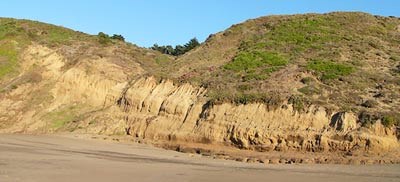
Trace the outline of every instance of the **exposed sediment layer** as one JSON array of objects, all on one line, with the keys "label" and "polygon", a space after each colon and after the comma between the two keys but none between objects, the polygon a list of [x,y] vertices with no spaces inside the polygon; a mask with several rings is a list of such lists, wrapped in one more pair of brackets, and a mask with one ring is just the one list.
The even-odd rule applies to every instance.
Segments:
[{"label": "exposed sediment layer", "polygon": [[[363,128],[356,123],[357,118],[352,113],[338,112],[330,114],[323,108],[316,106],[310,106],[306,111],[301,113],[294,110],[290,104],[274,109],[268,109],[267,105],[259,103],[240,105],[228,103],[212,105],[202,97],[206,90],[201,88],[196,88],[188,84],[177,86],[170,81],[158,81],[152,78],[140,78],[133,83],[109,109],[115,116],[113,120],[123,123],[121,127],[126,134],[151,140],[158,140],[203,143],[217,143],[230,145],[240,148],[261,151],[332,151],[365,151],[374,152],[389,151],[399,147],[397,138],[393,129],[383,127],[378,122],[369,129]],[[98,126],[98,132],[108,133],[112,134],[115,130],[108,131],[105,124]]]}]

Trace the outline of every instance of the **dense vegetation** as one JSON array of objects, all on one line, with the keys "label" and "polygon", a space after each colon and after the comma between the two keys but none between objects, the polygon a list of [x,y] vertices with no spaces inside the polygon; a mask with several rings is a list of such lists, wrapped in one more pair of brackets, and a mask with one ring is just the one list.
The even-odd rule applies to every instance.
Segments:
[{"label": "dense vegetation", "polygon": [[108,44],[112,42],[112,40],[125,41],[125,39],[122,35],[116,34],[111,35],[113,36],[109,36],[109,35],[102,32],[99,32],[97,36],[98,38],[99,43],[103,44],[104,45]]},{"label": "dense vegetation", "polygon": [[336,79],[342,76],[346,76],[352,73],[353,71],[353,67],[348,65],[337,63],[333,61],[313,60],[312,60],[307,63],[307,68],[310,70],[316,71],[320,76],[321,81],[332,79]]},{"label": "dense vegetation", "polygon": [[223,67],[228,70],[232,70],[239,73],[243,73],[246,75],[242,78],[245,80],[249,80],[253,79],[260,80],[266,79],[269,75],[271,73],[278,70],[284,66],[288,63],[287,59],[275,53],[267,52],[254,51],[250,52],[242,52],[237,55],[232,61]]},{"label": "dense vegetation", "polygon": [[151,49],[156,50],[164,54],[172,55],[174,56],[178,56],[184,54],[189,51],[199,46],[200,44],[197,38],[192,38],[189,42],[183,45],[176,45],[174,49],[174,47],[170,45],[160,46],[156,44],[154,44],[151,48]]}]

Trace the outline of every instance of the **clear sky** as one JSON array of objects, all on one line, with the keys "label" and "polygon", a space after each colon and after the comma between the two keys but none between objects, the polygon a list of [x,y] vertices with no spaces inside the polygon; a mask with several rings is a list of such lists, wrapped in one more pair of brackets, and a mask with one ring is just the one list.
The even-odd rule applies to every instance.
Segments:
[{"label": "clear sky", "polygon": [[96,34],[101,31],[110,34],[122,34],[130,42],[147,47],[156,43],[160,45],[169,44],[175,45],[187,42],[191,38],[196,37],[203,42],[209,34],[221,31],[232,25],[251,18],[274,14],[293,14],[313,12],[321,13],[335,11],[361,11],[379,15],[400,17],[400,0],[35,0],[0,0],[0,17],[10,17],[37,20],[70,28],[92,34]]}]

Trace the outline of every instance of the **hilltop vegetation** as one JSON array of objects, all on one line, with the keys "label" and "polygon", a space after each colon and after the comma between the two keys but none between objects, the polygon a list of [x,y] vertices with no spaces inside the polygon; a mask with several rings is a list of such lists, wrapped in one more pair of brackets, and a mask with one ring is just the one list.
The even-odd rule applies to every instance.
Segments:
[{"label": "hilltop vegetation", "polygon": [[[77,31],[62,27],[34,21],[26,20],[20,20],[9,18],[0,18],[0,84],[5,76],[6,77],[11,78],[17,74],[19,65],[18,62],[20,55],[29,45],[35,44],[39,44],[53,49],[57,49],[59,53],[72,59],[76,59],[85,54],[100,54],[109,48],[119,47],[119,51],[131,58],[133,62],[141,62],[144,66],[148,65],[154,68],[156,64],[153,60],[158,59],[171,59],[153,51],[138,48],[137,46],[130,43],[124,43],[125,39],[122,35],[114,34],[111,36],[101,32],[97,35],[90,35]],[[98,51],[94,53],[89,50],[100,49],[103,51]],[[152,52],[151,55],[145,55],[144,52]]]},{"label": "hilltop vegetation", "polygon": [[[29,45],[36,44],[42,45],[54,49],[71,60],[77,60],[81,57],[88,56],[104,56],[106,52],[112,49],[118,49],[114,55],[118,59],[129,59],[122,61],[127,66],[131,66],[138,63],[152,75],[161,75],[161,66],[169,64],[173,59],[171,55],[167,54],[163,54],[158,51],[154,51],[150,49],[141,48],[132,43],[126,42],[124,37],[119,34],[109,35],[101,31],[96,35],[89,35],[81,32],[58,26],[35,21],[25,20],[20,20],[9,18],[0,18],[0,83],[5,80],[3,77],[11,78],[17,74],[19,65],[18,62],[19,56]],[[197,39],[193,39],[187,45],[194,46],[198,45]],[[69,64],[74,64],[77,62],[72,62]]]},{"label": "hilltop vegetation", "polygon": [[7,18],[1,18],[0,21],[0,79],[5,76],[9,74],[16,74],[17,69],[18,65],[18,58],[22,51],[29,45],[33,42],[35,42],[51,47],[58,47],[62,45],[68,45],[75,41],[90,42],[93,38],[85,34],[61,27],[59,27],[52,25],[33,21],[25,20],[18,20]]},{"label": "hilltop vegetation", "polygon": [[160,46],[158,44],[154,44],[150,49],[159,51],[160,52],[164,54],[166,54],[176,56],[182,55],[199,46],[200,44],[197,38],[193,38],[187,42],[185,45],[176,45],[174,49],[174,47],[170,45]]}]

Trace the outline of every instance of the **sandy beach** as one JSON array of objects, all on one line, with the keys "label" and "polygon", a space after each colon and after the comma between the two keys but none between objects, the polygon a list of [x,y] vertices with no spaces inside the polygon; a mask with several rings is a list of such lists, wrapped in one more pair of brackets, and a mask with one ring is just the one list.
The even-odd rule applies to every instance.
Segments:
[{"label": "sandy beach", "polygon": [[79,139],[71,137],[41,135],[37,136],[29,135],[0,135],[0,182],[76,182],[136,181],[224,181],[305,181],[309,182],[316,181],[350,181],[354,182],[369,181],[400,181],[400,165],[359,165],[355,166],[349,165],[277,165],[253,163],[245,163],[233,161],[214,159],[198,155],[188,154],[165,150],[142,144],[121,143],[110,141],[103,141],[91,139]]}]

